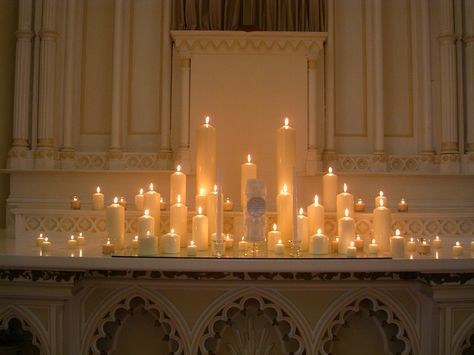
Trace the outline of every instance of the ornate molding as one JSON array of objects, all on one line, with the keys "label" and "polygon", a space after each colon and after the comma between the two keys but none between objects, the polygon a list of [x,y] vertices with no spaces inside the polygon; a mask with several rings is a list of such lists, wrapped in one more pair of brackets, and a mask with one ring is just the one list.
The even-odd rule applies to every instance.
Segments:
[{"label": "ornate molding", "polygon": [[83,278],[84,272],[61,271],[39,270],[14,270],[0,269],[0,280],[11,281],[30,281],[34,282],[38,281],[45,282],[68,283],[74,284]]}]

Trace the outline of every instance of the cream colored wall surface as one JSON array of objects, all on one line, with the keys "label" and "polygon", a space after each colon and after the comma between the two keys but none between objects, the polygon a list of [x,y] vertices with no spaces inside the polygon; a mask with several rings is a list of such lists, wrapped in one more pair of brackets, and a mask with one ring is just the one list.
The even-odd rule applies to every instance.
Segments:
[{"label": "cream colored wall surface", "polygon": [[[11,137],[13,110],[13,98],[15,65],[15,34],[17,22],[18,2],[12,0],[10,1],[1,1],[0,4],[0,168],[4,168],[11,141]],[[0,232],[5,226],[5,215],[6,199],[9,193],[9,175],[0,174]]]}]

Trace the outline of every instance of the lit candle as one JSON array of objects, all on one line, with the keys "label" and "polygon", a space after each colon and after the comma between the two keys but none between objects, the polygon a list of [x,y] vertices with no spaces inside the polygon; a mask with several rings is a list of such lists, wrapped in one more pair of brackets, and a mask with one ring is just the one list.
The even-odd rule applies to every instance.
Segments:
[{"label": "lit candle", "polygon": [[442,242],[440,238],[438,237],[440,236],[436,236],[434,240],[432,242],[434,248],[437,249],[441,249],[442,245]]},{"label": "lit candle", "polygon": [[283,240],[288,241],[293,240],[293,200],[292,196],[289,192],[286,184],[284,184],[282,189],[280,193],[277,197],[277,217],[280,230],[282,234]]},{"label": "lit candle", "polygon": [[76,239],[77,239],[77,242],[79,246],[83,246],[85,243],[85,237],[84,237],[82,232],[80,232]]},{"label": "lit candle", "polygon": [[391,237],[390,241],[391,253],[392,257],[397,258],[403,258],[405,254],[404,248],[405,244],[405,242],[404,237],[400,235],[400,230],[396,228],[396,232],[395,235]]},{"label": "lit candle", "polygon": [[374,256],[378,254],[378,246],[375,239],[372,239],[372,242],[369,244],[368,249],[368,254],[372,256]]},{"label": "lit candle", "polygon": [[301,250],[307,250],[308,248],[308,217],[305,216],[303,212],[303,208],[299,208],[299,213],[297,217],[297,236],[300,243]]},{"label": "lit candle", "polygon": [[364,212],[365,210],[365,204],[361,198],[359,198],[356,203],[354,207],[354,210],[357,212]]},{"label": "lit candle", "polygon": [[[218,223],[220,223],[220,229],[222,232],[222,218],[218,218],[218,214],[221,217],[223,213],[222,208],[222,202],[221,205],[221,211],[218,210],[219,195],[218,186],[214,184],[213,190],[207,197],[207,208],[208,226],[209,240],[211,240],[210,236],[214,233],[216,233],[216,239],[217,235]],[[221,198],[222,200],[222,193]],[[223,236],[218,236],[221,237]]]},{"label": "lit candle", "polygon": [[332,166],[328,168],[328,173],[323,176],[323,203],[325,207],[326,211],[332,212],[336,212],[336,197],[338,189],[338,177],[333,172]]},{"label": "lit candle", "polygon": [[144,256],[149,256],[156,255],[158,251],[158,239],[157,237],[150,234],[150,231],[147,231],[146,235],[144,237],[140,236],[138,242],[138,254]]},{"label": "lit candle", "polygon": [[70,202],[70,208],[74,210],[77,210],[81,208],[81,202],[77,196],[73,196]]},{"label": "lit candle", "polygon": [[179,193],[177,197],[177,202],[171,206],[170,211],[170,228],[175,230],[180,237],[181,247],[186,247],[188,238],[187,233],[187,222],[188,210],[187,206],[183,203],[181,203],[181,196]]},{"label": "lit candle", "polygon": [[312,235],[311,238],[309,245],[309,251],[311,254],[318,255],[324,255],[328,254],[328,237],[327,237],[322,233],[321,229],[318,229],[316,234]]},{"label": "lit candle", "polygon": [[315,233],[319,228],[322,231],[324,231],[324,216],[325,210],[324,206],[319,203],[319,198],[317,194],[314,197],[314,203],[309,205],[307,208],[309,233],[311,234]]},{"label": "lit candle", "polygon": [[241,209],[245,211],[246,200],[247,202],[246,192],[247,180],[250,179],[256,179],[257,175],[257,168],[256,164],[252,163],[251,160],[251,156],[249,153],[247,157],[247,162],[243,163],[241,166]]},{"label": "lit candle", "polygon": [[52,244],[51,243],[48,238],[49,237],[45,237],[44,240],[41,245],[41,251],[44,252],[49,252],[51,249]]},{"label": "lit candle", "polygon": [[233,202],[231,201],[229,197],[227,197],[224,202],[224,211],[232,211],[234,206]]},{"label": "lit candle", "polygon": [[282,240],[277,240],[279,241],[275,244],[274,249],[275,255],[282,256],[284,253],[284,243],[283,245]]},{"label": "lit candle", "polygon": [[104,208],[104,194],[101,193],[101,190],[99,186],[97,186],[96,191],[97,192],[92,195],[92,209],[95,210],[103,210]]},{"label": "lit candle", "polygon": [[44,238],[42,233],[40,233],[36,238],[36,245],[37,247],[41,247],[42,243],[44,242],[45,238]]},{"label": "lit candle", "polygon": [[338,233],[340,238],[339,243],[339,251],[338,249],[339,254],[345,254],[348,249],[348,247],[355,236],[355,224],[354,219],[349,216],[349,211],[347,208],[345,211],[345,216],[338,220]]},{"label": "lit candle", "polygon": [[139,192],[136,196],[135,194],[134,201],[135,209],[139,211],[143,211],[144,209],[144,197],[143,190],[144,189],[140,188]]},{"label": "lit candle", "polygon": [[281,240],[281,232],[277,230],[277,225],[275,224],[273,224],[273,230],[268,232],[267,237],[267,247],[269,251],[273,251],[276,243],[279,240]]},{"label": "lit candle", "polygon": [[224,243],[225,241],[225,248],[228,249],[232,249],[233,247],[233,238],[231,234],[225,234]]},{"label": "lit candle", "polygon": [[352,258],[356,257],[356,252],[357,250],[354,244],[354,241],[351,241],[350,244],[351,245],[347,247],[347,249],[346,253],[348,258]]},{"label": "lit candle", "polygon": [[430,254],[431,250],[431,246],[426,240],[422,240],[421,243],[418,244],[418,250],[419,254],[424,255]]},{"label": "lit candle", "polygon": [[[296,130],[290,126],[288,118],[285,118],[284,125],[277,129],[277,187],[283,186],[283,184],[287,184],[287,188],[290,194],[293,194],[293,170],[295,165],[296,153]],[[279,223],[285,238],[284,231],[280,221]]]},{"label": "lit candle", "polygon": [[170,233],[168,233],[162,236],[161,239],[162,250],[164,254],[175,254],[180,252],[180,237],[179,235],[175,233],[174,229],[171,229]]},{"label": "lit candle", "polygon": [[354,243],[357,250],[358,251],[362,251],[364,247],[364,240],[359,237],[361,236],[357,235],[355,240]]},{"label": "lit candle", "polygon": [[382,198],[380,201],[380,206],[376,207],[373,212],[373,235],[377,242],[382,253],[386,253],[390,252],[390,246],[391,224],[391,210],[384,206],[384,201]]},{"label": "lit candle", "polygon": [[138,234],[140,237],[144,237],[149,230],[152,235],[155,235],[155,221],[154,217],[150,216],[150,213],[148,209],[146,209],[143,215],[138,218]]},{"label": "lit candle", "polygon": [[339,237],[335,237],[335,239],[331,241],[331,253],[336,254],[338,253],[339,249]]},{"label": "lit candle", "polygon": [[407,243],[407,251],[410,252],[415,252],[416,250],[416,244],[414,240],[414,238],[410,238],[410,239]]},{"label": "lit candle", "polygon": [[206,214],[207,206],[207,197],[208,197],[205,189],[204,188],[200,188],[198,195],[196,195],[195,200],[195,206],[197,211],[200,206],[202,210],[202,213]]},{"label": "lit candle", "polygon": [[118,199],[116,196],[113,203],[106,208],[106,219],[107,231],[113,242],[117,245],[118,249],[123,249],[124,245],[124,238],[125,216],[125,211],[123,207],[118,203]]},{"label": "lit candle", "polygon": [[348,191],[347,185],[348,184],[344,183],[343,188],[343,192],[337,195],[336,204],[337,211],[336,215],[337,221],[345,216],[345,211],[347,208],[349,215],[348,213],[349,218],[354,216],[354,196],[346,191]]},{"label": "lit candle", "polygon": [[208,230],[208,217],[202,214],[202,209],[200,206],[198,209],[198,214],[192,218],[192,238],[197,246],[198,250],[208,250],[208,237],[209,239]]},{"label": "lit candle", "polygon": [[167,204],[164,198],[162,197],[160,197],[160,210],[166,210],[167,206]]},{"label": "lit candle", "polygon": [[106,243],[102,245],[102,253],[105,255],[109,255],[114,253],[115,249],[113,243],[111,243],[110,239],[107,239]]},{"label": "lit candle", "polygon": [[408,204],[404,198],[402,198],[398,204],[398,211],[401,212],[407,212],[408,210]]},{"label": "lit candle", "polygon": [[127,202],[125,198],[124,197],[120,197],[118,204],[119,203],[123,208],[124,206],[125,211],[127,208]]},{"label": "lit candle", "polygon": [[[379,195],[375,198],[375,207],[378,207],[382,205],[384,206],[388,206],[387,196],[384,196],[383,191],[379,191]],[[383,201],[382,203],[380,202]]]},{"label": "lit candle", "polygon": [[[207,116],[204,124],[200,125],[197,130],[196,149],[196,191],[200,191],[202,187],[206,194],[211,191],[216,181],[216,128],[210,124],[209,116]],[[196,204],[196,206],[205,206],[205,204]],[[196,243],[199,249],[199,244],[196,240]]]},{"label": "lit candle", "polygon": [[461,246],[459,241],[456,241],[455,245],[453,245],[452,249],[452,253],[454,257],[462,256],[463,252],[463,247]]},{"label": "lit candle", "polygon": [[69,249],[76,248],[78,246],[78,242],[77,241],[74,237],[74,235],[71,235],[69,240],[67,242],[67,246]]},{"label": "lit candle", "polygon": [[175,173],[171,174],[170,181],[170,206],[171,206],[177,203],[177,196],[180,195],[182,203],[186,204],[186,176],[181,170],[181,165],[177,165]]},{"label": "lit candle", "polygon": [[195,241],[191,240],[187,247],[187,255],[190,256],[196,256],[197,254],[197,247],[194,242]]},{"label": "lit candle", "polygon": [[151,182],[149,186],[149,190],[144,195],[144,209],[149,209],[150,215],[154,217],[155,221],[155,229],[153,235],[158,236],[160,235],[160,220],[161,216],[160,205],[160,198],[161,198],[160,194],[154,190],[154,186]]},{"label": "lit candle", "polygon": [[137,234],[132,240],[131,245],[132,249],[136,250],[137,249],[138,249],[139,238]]},{"label": "lit candle", "polygon": [[248,246],[248,244],[246,240],[245,241],[245,237],[242,237],[240,242],[239,240],[238,248],[240,252],[245,252],[247,250]]}]

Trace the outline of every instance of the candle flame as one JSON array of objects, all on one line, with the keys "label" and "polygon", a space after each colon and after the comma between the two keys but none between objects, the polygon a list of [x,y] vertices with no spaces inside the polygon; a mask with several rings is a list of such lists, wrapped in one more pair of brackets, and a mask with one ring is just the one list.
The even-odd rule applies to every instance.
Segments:
[{"label": "candle flame", "polygon": [[360,197],[357,201],[357,204],[362,204],[363,202],[361,198]]},{"label": "candle flame", "polygon": [[70,238],[70,240],[74,240],[74,235],[71,235]]},{"label": "candle flame", "polygon": [[143,190],[144,192],[143,188],[140,188],[139,193],[141,195],[143,195]]},{"label": "candle flame", "polygon": [[344,183],[343,188],[344,193],[348,192],[347,191],[347,185],[348,184]]},{"label": "candle flame", "polygon": [[150,191],[153,191],[154,189],[154,187],[153,183],[150,183],[149,188]]},{"label": "candle flame", "polygon": [[302,207],[301,209],[300,207],[299,211],[299,215],[303,215],[304,212]]},{"label": "candle flame", "polygon": [[42,234],[41,232],[39,236],[42,238],[43,236],[43,232]]},{"label": "candle flame", "polygon": [[138,236],[137,234],[134,238],[135,241],[138,241]]},{"label": "candle flame", "polygon": [[45,237],[45,242],[48,242],[48,237]]},{"label": "candle flame", "polygon": [[348,217],[349,215],[349,211],[347,207],[345,210],[345,217]]},{"label": "candle flame", "polygon": [[414,242],[414,238],[410,238],[410,242]]},{"label": "candle flame", "polygon": [[147,230],[146,235],[149,236],[150,236],[150,232],[151,231]]},{"label": "candle flame", "polygon": [[380,201],[380,207],[384,207],[384,201],[382,198]]},{"label": "candle flame", "polygon": [[213,191],[216,192],[217,192],[218,188],[216,184],[215,184],[213,188]]},{"label": "candle flame", "polygon": [[247,162],[250,163],[251,163],[251,156],[249,153],[247,157]]},{"label": "candle flame", "polygon": [[404,198],[401,199],[401,204],[405,204],[406,202]]},{"label": "candle flame", "polygon": [[339,242],[339,237],[336,237],[335,240],[337,242]]},{"label": "candle flame", "polygon": [[422,243],[424,245],[426,245],[427,243],[424,239]]},{"label": "candle flame", "polygon": [[205,195],[205,189],[201,187],[199,191],[200,196],[201,195]]},{"label": "candle flame", "polygon": [[111,243],[110,240],[107,240],[106,243],[108,245],[112,244]]},{"label": "candle flame", "polygon": [[350,246],[353,247],[354,247],[354,241],[351,241]]},{"label": "candle flame", "polygon": [[439,236],[436,236],[435,239],[438,240],[439,240]]},{"label": "candle flame", "polygon": [[74,201],[77,201],[78,199],[75,195],[73,198]]},{"label": "candle flame", "polygon": [[317,230],[317,234],[322,234],[322,232],[321,228],[318,228]]},{"label": "candle flame", "polygon": [[118,198],[116,197],[115,196],[113,200],[114,204],[117,204],[118,202]]},{"label": "candle flame", "polygon": [[124,202],[124,198],[122,197],[120,197],[120,202]]},{"label": "candle flame", "polygon": [[330,174],[334,173],[333,172],[333,168],[331,167],[329,167],[328,172]]},{"label": "candle flame", "polygon": [[379,191],[379,196],[382,197],[383,195],[383,191]]},{"label": "candle flame", "polygon": [[201,215],[202,213],[202,208],[200,205],[198,208],[198,214]]},{"label": "candle flame", "polygon": [[284,120],[284,126],[287,127],[289,126],[289,119],[286,117]]},{"label": "candle flame", "polygon": [[458,241],[456,241],[455,245],[458,246],[460,246],[460,242]]},{"label": "candle flame", "polygon": [[181,172],[181,165],[177,165],[176,171],[179,172]]},{"label": "candle flame", "polygon": [[181,203],[181,196],[179,193],[177,196],[177,203]]},{"label": "candle flame", "polygon": [[356,240],[360,240],[360,236],[356,236]]},{"label": "candle flame", "polygon": [[315,194],[314,199],[314,205],[318,205],[319,203],[319,198],[317,194]]},{"label": "candle flame", "polygon": [[97,186],[96,191],[98,193],[100,193],[101,189],[100,191],[100,186]]},{"label": "candle flame", "polygon": [[208,125],[210,121],[210,117],[208,116],[206,116],[205,120],[205,124]]},{"label": "candle flame", "polygon": [[245,241],[245,236],[242,236],[241,240],[244,241]]},{"label": "candle flame", "polygon": [[195,244],[193,240],[191,240],[190,243],[191,246],[195,246],[193,245]]},{"label": "candle flame", "polygon": [[282,244],[282,240],[278,240],[278,243],[276,244]]},{"label": "candle flame", "polygon": [[277,224],[273,224],[273,230],[276,231],[277,229]]},{"label": "candle flame", "polygon": [[175,229],[173,228],[170,230],[171,234],[174,234],[175,233]]},{"label": "candle flame", "polygon": [[400,236],[400,230],[398,229],[396,229],[396,233],[395,231],[396,236]]},{"label": "candle flame", "polygon": [[160,197],[160,203],[163,203],[164,202],[163,197]]},{"label": "candle flame", "polygon": [[283,187],[282,192],[286,194],[288,192],[288,188],[286,184],[284,184]]},{"label": "candle flame", "polygon": [[376,240],[374,239],[372,239],[372,244],[376,244]]},{"label": "candle flame", "polygon": [[151,212],[147,209],[145,209],[144,213],[145,215],[149,215],[150,213]]}]

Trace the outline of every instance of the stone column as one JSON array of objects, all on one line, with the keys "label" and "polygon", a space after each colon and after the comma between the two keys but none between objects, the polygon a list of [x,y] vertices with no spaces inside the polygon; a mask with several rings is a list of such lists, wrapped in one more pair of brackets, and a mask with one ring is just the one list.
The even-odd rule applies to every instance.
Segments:
[{"label": "stone column", "polygon": [[383,79],[383,61],[382,10],[382,0],[373,0],[373,44],[374,80],[373,92],[374,122],[374,143],[373,162],[372,167],[374,171],[385,171],[387,167],[385,151],[384,150],[384,102]]},{"label": "stone column", "polygon": [[440,60],[441,74],[440,78],[441,96],[441,161],[440,166],[441,172],[448,173],[455,173],[460,171],[460,162],[458,136],[457,99],[456,68],[456,35],[454,31],[454,5],[453,0],[442,0],[440,9],[441,19],[439,40],[440,48]]},{"label": "stone column", "polygon": [[29,125],[30,96],[31,66],[32,38],[33,38],[32,26],[33,0],[19,0],[19,7],[18,30],[16,33],[16,48],[15,71],[14,101],[12,145],[8,154],[7,166],[11,169],[24,169],[29,168],[28,151]]},{"label": "stone column", "polygon": [[190,78],[191,60],[190,56],[181,53],[180,56],[181,80],[181,105],[180,128],[179,150],[178,150],[175,163],[181,165],[184,172],[190,173],[191,168],[190,164],[189,149],[190,140],[189,131],[190,118],[189,114],[190,108]]},{"label": "stone column", "polygon": [[64,85],[64,104],[63,127],[63,143],[61,148],[60,157],[61,168],[66,169],[74,168],[74,163],[75,153],[74,155],[72,128],[74,106],[74,90],[75,38],[75,7],[76,1],[70,1],[66,3],[67,8],[66,27],[67,25],[66,34],[65,72]]},{"label": "stone column", "polygon": [[121,147],[122,129],[122,85],[123,41],[123,29],[124,23],[123,19],[124,9],[124,0],[115,0],[114,15],[113,63],[112,94],[111,145],[108,154],[108,164],[110,169],[119,169],[124,167],[123,155]]},{"label": "stone column", "polygon": [[317,104],[317,65],[318,55],[313,55],[308,57],[307,65],[308,65],[308,108],[308,139],[306,163],[306,175],[315,175],[316,173],[321,171],[321,156],[317,146]]},{"label": "stone column", "polygon": [[35,168],[40,169],[53,169],[55,165],[54,134],[54,109],[55,87],[55,74],[56,68],[55,64],[56,48],[56,39],[57,35],[56,28],[56,0],[44,0],[42,8],[42,25],[39,33],[40,39],[40,56],[39,81],[38,133],[37,148],[35,152]]},{"label": "stone column", "polygon": [[161,99],[161,139],[160,150],[158,158],[158,164],[161,169],[167,169],[172,168],[172,154],[170,142],[170,114],[171,92],[171,49],[170,30],[171,8],[170,0],[163,0],[162,43],[161,70],[162,74]]},{"label": "stone column", "polygon": [[466,72],[465,76],[466,78],[465,82],[466,86],[466,112],[467,132],[466,153],[467,151],[468,162],[467,166],[470,173],[474,173],[474,0],[466,0],[465,5],[465,30],[464,41],[466,46],[465,49],[465,61],[466,65],[465,68]]}]

